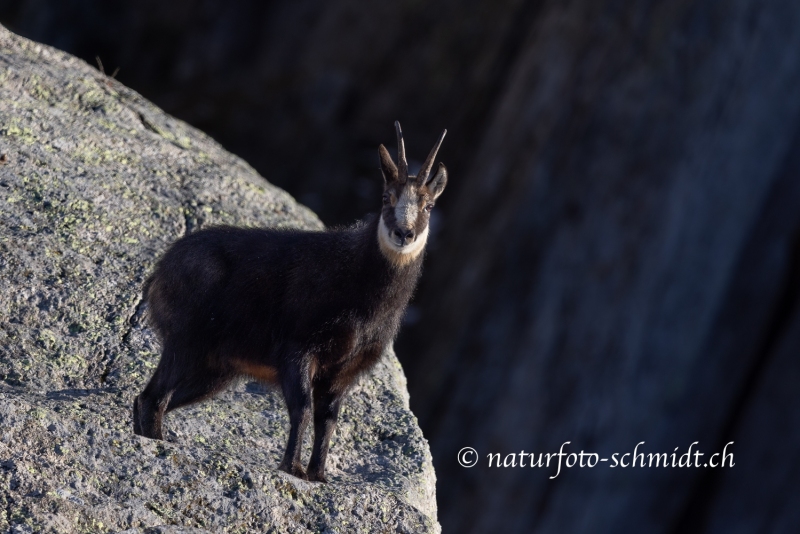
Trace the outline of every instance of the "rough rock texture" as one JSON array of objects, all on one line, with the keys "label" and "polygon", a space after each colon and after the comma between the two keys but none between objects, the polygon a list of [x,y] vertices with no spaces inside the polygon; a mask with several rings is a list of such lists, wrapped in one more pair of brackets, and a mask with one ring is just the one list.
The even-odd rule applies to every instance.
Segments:
[{"label": "rough rock texture", "polygon": [[394,354],[387,354],[371,374],[364,376],[347,401],[331,448],[328,485],[307,483],[276,471],[289,426],[281,396],[255,383],[241,383],[217,399],[169,414],[167,442],[157,442],[132,435],[130,405],[159,359],[155,336],[144,326],[139,287],[159,254],[173,240],[200,226],[216,223],[321,228],[316,216],[201,133],[168,116],[130,90],[77,59],[19,37],[0,27],[0,395],[0,528],[19,532],[142,531],[201,532],[352,532],[436,532],[435,480],[427,445],[408,406],[405,378]]}]

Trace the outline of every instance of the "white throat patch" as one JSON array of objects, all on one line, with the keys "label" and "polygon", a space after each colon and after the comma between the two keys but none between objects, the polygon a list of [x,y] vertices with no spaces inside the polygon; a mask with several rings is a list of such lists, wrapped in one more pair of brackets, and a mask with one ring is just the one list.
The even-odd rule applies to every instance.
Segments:
[{"label": "white throat patch", "polygon": [[416,259],[421,254],[425,247],[429,231],[427,226],[414,242],[402,247],[399,246],[393,241],[388,228],[385,224],[382,215],[379,221],[378,236],[378,240],[381,251],[388,260],[396,266],[404,266]]}]

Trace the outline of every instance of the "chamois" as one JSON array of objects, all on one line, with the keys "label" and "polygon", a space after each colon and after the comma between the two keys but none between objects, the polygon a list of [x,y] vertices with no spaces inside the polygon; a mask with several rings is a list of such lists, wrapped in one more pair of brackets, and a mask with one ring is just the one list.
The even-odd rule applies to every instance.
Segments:
[{"label": "chamois", "polygon": [[[395,164],[384,145],[379,145],[380,167],[384,179],[382,211],[349,228],[315,231],[220,226],[203,229],[177,240],[162,256],[142,289],[149,308],[149,322],[162,343],[161,359],[147,386],[133,402],[133,432],[144,437],[163,439],[162,423],[165,412],[212,397],[237,377],[246,376],[280,386],[292,423],[280,469],[302,479],[325,482],[325,462],[343,398],[358,376],[373,366],[397,334],[401,318],[419,279],[431,210],[447,183],[447,170],[441,162],[432,178],[430,172],[446,131],[442,133],[416,176],[409,175],[400,123],[395,122],[399,161]],[[307,471],[301,466],[301,445],[313,406],[314,443]]]}]

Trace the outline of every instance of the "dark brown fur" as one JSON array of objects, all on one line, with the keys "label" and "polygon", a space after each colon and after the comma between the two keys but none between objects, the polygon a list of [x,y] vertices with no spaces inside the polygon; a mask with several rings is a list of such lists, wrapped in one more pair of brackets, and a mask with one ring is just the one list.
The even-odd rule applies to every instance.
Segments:
[{"label": "dark brown fur", "polygon": [[[144,294],[149,306],[150,323],[161,340],[163,352],[157,369],[143,392],[133,402],[134,433],[163,440],[163,414],[179,407],[211,397],[236,378],[245,375],[280,386],[290,415],[291,429],[280,469],[301,478],[324,481],[325,460],[343,397],[358,376],[374,365],[396,336],[402,316],[421,274],[422,253],[403,265],[391,261],[378,243],[379,217],[373,216],[349,229],[312,232],[284,230],[211,227],[177,240],[164,254],[144,286]],[[314,442],[307,474],[301,464],[301,442],[313,410]],[[401,191],[413,178],[401,183],[397,175],[386,177],[385,193]],[[444,189],[445,173],[436,194],[421,186],[418,200],[427,205]],[[392,203],[386,201],[382,212],[388,219]],[[428,210],[420,210],[426,224]]]}]

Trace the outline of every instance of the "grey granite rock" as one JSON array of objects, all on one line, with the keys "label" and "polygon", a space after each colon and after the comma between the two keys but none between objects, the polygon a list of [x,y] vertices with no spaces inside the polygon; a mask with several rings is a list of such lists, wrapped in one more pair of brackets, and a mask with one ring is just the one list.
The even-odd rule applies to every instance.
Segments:
[{"label": "grey granite rock", "polygon": [[321,228],[318,218],[200,132],[168,116],[134,92],[69,55],[18,37],[0,26],[0,510],[0,529],[16,532],[437,532],[434,476],[428,446],[408,405],[404,374],[393,352],[386,355],[371,373],[363,377],[346,402],[329,457],[329,484],[306,483],[276,470],[286,438],[288,420],[281,396],[262,385],[242,382],[218,398],[168,415],[166,443],[132,435],[130,405],[158,361],[158,344],[142,319],[147,310],[140,300],[140,285],[160,253],[175,239],[196,228],[215,223]]}]

